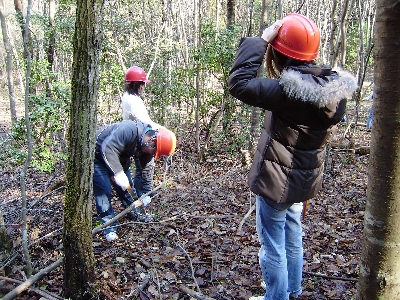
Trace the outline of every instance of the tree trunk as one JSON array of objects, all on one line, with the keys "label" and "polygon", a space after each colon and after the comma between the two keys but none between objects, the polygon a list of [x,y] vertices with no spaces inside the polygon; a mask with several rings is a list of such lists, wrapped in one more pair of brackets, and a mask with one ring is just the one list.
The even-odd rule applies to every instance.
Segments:
[{"label": "tree trunk", "polygon": [[9,256],[10,246],[11,248],[9,236],[7,234],[3,216],[1,209],[0,212],[0,253],[5,253],[5,254],[7,258]]},{"label": "tree trunk", "polygon": [[55,44],[56,40],[55,37],[55,33],[56,31],[54,27],[55,25],[55,1],[53,0],[49,0],[49,26],[48,30],[50,31],[48,46],[47,51],[47,59],[49,63],[49,70],[51,71],[53,66],[54,58]]},{"label": "tree trunk", "polygon": [[[201,74],[200,61],[197,61],[195,81],[196,91],[196,109],[195,113],[196,123],[196,131],[195,135],[196,145],[196,152],[199,156],[199,160],[201,161],[200,144],[200,115],[201,99],[200,78]],[[202,0],[194,1],[194,10],[195,28],[195,32],[198,32],[198,36],[194,37],[194,47],[197,51],[198,46],[199,48],[201,44],[201,6]]]},{"label": "tree trunk", "polygon": [[12,73],[12,47],[8,36],[7,29],[7,25],[4,13],[5,4],[3,0],[0,6],[0,16],[3,39],[6,52],[7,72],[7,78],[9,94],[10,106],[11,120],[13,124],[17,119],[16,109],[15,104],[15,100]]},{"label": "tree trunk", "polygon": [[[14,0],[14,5],[16,12],[16,17],[21,30],[22,38],[24,39],[26,34],[26,38],[28,45],[28,49],[30,53],[31,58],[33,58],[33,45],[32,38],[30,30],[25,28],[25,24],[23,12],[23,5],[21,0]],[[27,52],[25,50],[24,55],[25,60],[27,56]]]},{"label": "tree trunk", "polygon": [[[256,107],[252,107],[251,121],[250,130],[249,147],[248,149],[250,153],[250,156],[253,157],[255,152],[258,134],[259,134],[259,127],[261,111],[260,108]],[[259,35],[261,36],[264,28],[266,25],[270,25],[271,24],[267,24],[268,19],[267,10],[268,0],[263,0],[262,3],[262,13],[260,23]],[[259,68],[257,76],[260,77],[261,75],[264,71],[264,65],[263,65]],[[279,3],[282,1],[278,1]]]},{"label": "tree trunk", "polygon": [[337,30],[337,26],[335,20],[337,12],[337,0],[333,0],[332,2],[331,19],[331,29],[329,41],[330,55],[329,59],[331,67],[332,66],[333,66],[336,60],[337,54],[336,49],[337,37],[336,39]]},{"label": "tree trunk", "polygon": [[[343,5],[341,18],[340,25],[340,54],[339,67],[343,68],[345,65],[346,59],[347,39],[347,19],[346,17],[348,13],[349,7],[349,0],[344,0]],[[351,14],[352,7],[350,7],[349,15],[350,14]]]},{"label": "tree trunk", "polygon": [[70,116],[69,137],[68,143],[69,149],[66,172],[66,190],[64,210],[64,223],[63,242],[65,258],[64,263],[64,297],[72,299],[92,299],[94,294],[90,284],[94,279],[94,259],[91,230],[92,224],[92,210],[93,190],[92,186],[97,106],[99,85],[99,61],[103,37],[102,21],[103,15],[104,0],[79,0],[77,4],[74,44],[74,56],[73,56]]},{"label": "tree trunk", "polygon": [[400,128],[398,124],[400,117],[400,69],[393,66],[398,66],[400,62],[400,56],[398,28],[400,28],[400,5],[398,1],[388,0],[377,0],[375,35],[374,80],[375,84],[374,101],[375,106],[371,144],[371,152],[369,160],[369,178],[366,207],[364,221],[364,232],[360,266],[360,276],[356,299],[360,300],[389,299],[398,299],[400,294],[400,197],[400,172],[399,168],[400,162]]},{"label": "tree trunk", "polygon": [[29,87],[30,85],[30,79],[32,74],[31,69],[31,53],[29,49],[29,42],[28,33],[30,24],[31,6],[31,0],[28,0],[26,22],[24,26],[25,30],[24,29],[25,34],[23,39],[23,43],[26,56],[25,93],[25,122],[27,134],[28,153],[27,158],[25,162],[24,167],[20,174],[20,182],[22,201],[21,218],[22,222],[22,246],[25,260],[26,264],[26,275],[28,279],[32,274],[33,269],[32,268],[31,260],[28,248],[28,238],[27,213],[27,204],[26,181],[25,183],[26,174],[29,168],[32,157],[33,148],[32,143],[32,139],[30,119],[29,113],[30,99]]},{"label": "tree trunk", "polygon": [[227,28],[232,28],[232,27],[235,23],[235,0],[227,0]]}]

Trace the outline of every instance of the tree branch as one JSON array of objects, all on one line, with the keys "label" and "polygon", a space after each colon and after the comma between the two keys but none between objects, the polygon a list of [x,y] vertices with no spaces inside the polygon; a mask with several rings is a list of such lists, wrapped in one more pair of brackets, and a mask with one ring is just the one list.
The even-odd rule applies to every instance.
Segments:
[{"label": "tree branch", "polygon": [[39,272],[24,282],[4,296],[3,296],[2,300],[9,300],[13,299],[19,294],[23,291],[30,287],[30,286],[38,280],[44,277],[46,274],[55,269],[61,265],[63,261],[63,258],[61,258],[49,266],[43,269]]},{"label": "tree branch", "polygon": [[[46,298],[47,299],[52,300],[59,299],[63,300],[64,298],[58,296],[53,294],[48,291],[34,288],[30,288],[28,289]],[[0,279],[3,280],[18,284],[21,284],[24,283],[19,280],[14,279],[6,277],[0,276]],[[2,299],[4,299],[3,297]]]},{"label": "tree branch", "polygon": [[199,292],[196,292],[183,285],[180,285],[179,288],[181,291],[194,298],[201,300],[214,300],[216,299],[206,296]]}]

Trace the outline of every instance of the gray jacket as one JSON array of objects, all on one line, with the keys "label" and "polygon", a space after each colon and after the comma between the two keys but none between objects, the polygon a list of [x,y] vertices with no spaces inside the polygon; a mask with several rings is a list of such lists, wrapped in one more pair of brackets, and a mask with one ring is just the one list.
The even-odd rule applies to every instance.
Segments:
[{"label": "gray jacket", "polygon": [[351,97],[357,86],[356,80],[353,75],[345,71],[332,71],[330,67],[307,64],[295,67],[287,67],[281,74],[280,79],[257,78],[257,71],[263,60],[268,43],[259,37],[242,39],[229,78],[229,90],[234,97],[250,105],[266,109],[263,127],[248,179],[250,189],[256,194],[280,203],[288,202],[290,203],[301,202],[315,197],[322,186],[323,169],[326,151],[326,146],[330,139],[332,126],[340,122],[345,113],[346,99]]},{"label": "gray jacket", "polygon": [[141,167],[142,189],[143,194],[151,190],[154,170],[154,163],[153,156],[145,153],[141,151],[141,146],[143,137],[147,130],[153,129],[148,124],[137,121],[126,120],[121,122],[111,124],[101,129],[96,132],[96,154],[95,152],[96,163],[103,163],[110,171],[110,175],[114,175],[124,170],[125,171],[130,167],[131,161],[131,157],[136,158]]}]

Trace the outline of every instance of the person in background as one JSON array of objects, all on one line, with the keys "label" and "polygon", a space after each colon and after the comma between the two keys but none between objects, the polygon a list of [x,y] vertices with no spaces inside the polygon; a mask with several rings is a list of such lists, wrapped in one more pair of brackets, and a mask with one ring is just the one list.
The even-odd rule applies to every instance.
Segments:
[{"label": "person in background", "polygon": [[[304,201],[314,198],[321,189],[326,147],[331,135],[331,128],[341,121],[345,113],[346,99],[350,98],[357,87],[356,77],[345,71],[333,71],[330,66],[318,65],[314,62],[318,56],[320,41],[320,31],[313,21],[301,14],[290,14],[264,30],[261,37],[246,37],[241,40],[230,74],[228,84],[230,93],[239,100],[252,106],[265,109],[264,124],[248,177],[249,188],[256,194],[256,227],[261,246],[259,253],[259,261],[266,288],[265,296],[252,297],[252,299],[278,300],[295,299],[302,293],[301,283],[302,279],[303,255],[301,218]],[[257,72],[266,54],[266,70],[270,78],[257,78]]]},{"label": "person in background", "polygon": [[368,118],[367,121],[366,128],[369,132],[372,128],[373,122],[372,122],[373,117],[374,105],[373,100],[374,96],[374,92],[372,92],[365,98],[362,99],[365,100],[371,100],[372,102],[369,112]]},{"label": "person in background", "polygon": [[[102,128],[96,132],[96,148],[94,164],[93,188],[96,205],[97,214],[101,222],[105,223],[115,216],[111,201],[111,191],[113,186],[124,208],[128,207],[138,198],[133,187],[130,170],[131,157],[137,158],[142,167],[142,193],[149,193],[152,189],[152,182],[154,167],[149,163],[161,155],[170,155],[175,151],[176,145],[176,139],[175,135],[172,131],[162,128],[155,130],[148,124],[137,121],[126,120],[121,122],[114,123]],[[116,227],[111,227],[103,231],[108,242],[118,239],[116,232]],[[133,211],[127,215],[132,219],[140,219],[141,215],[141,211]],[[142,198],[143,205],[148,205],[146,198]],[[132,196],[128,191],[132,188]],[[118,224],[116,221],[113,226]]]},{"label": "person in background", "polygon": [[[142,94],[143,94],[146,84],[150,83],[144,70],[138,66],[132,66],[125,72],[124,79],[126,83],[125,89],[121,99],[122,113],[122,119],[127,120],[140,121],[149,124],[154,129],[166,128],[151,120],[146,107],[144,103]],[[144,191],[149,189],[144,185],[146,181],[143,177],[144,172],[143,167],[139,159],[134,158],[135,165],[134,186],[138,197],[141,197]],[[148,168],[154,169],[155,163],[153,159],[147,163]],[[145,199],[146,207],[151,201],[151,195],[147,195]],[[138,214],[144,215],[144,211],[138,212],[142,208],[137,208]]]},{"label": "person in background", "polygon": [[125,89],[123,95],[121,99],[122,113],[122,120],[138,120],[145,123],[149,124],[153,129],[164,128],[159,124],[152,121],[149,115],[146,107],[144,103],[142,94],[144,91],[146,84],[151,82],[147,79],[147,75],[144,70],[140,67],[136,66],[131,66],[125,73],[124,77],[126,84]]}]

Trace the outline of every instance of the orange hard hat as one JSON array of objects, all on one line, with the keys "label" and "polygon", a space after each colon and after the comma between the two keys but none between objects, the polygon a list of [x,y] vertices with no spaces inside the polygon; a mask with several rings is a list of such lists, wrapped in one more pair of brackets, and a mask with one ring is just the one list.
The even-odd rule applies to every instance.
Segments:
[{"label": "orange hard hat", "polygon": [[147,76],[144,70],[140,67],[136,66],[132,66],[126,71],[125,76],[125,81],[128,82],[133,82],[138,81],[146,83],[150,82],[147,78]]},{"label": "orange hard hat", "polygon": [[175,150],[176,146],[176,138],[175,134],[171,131],[167,129],[163,128],[159,128],[161,129],[158,129],[157,138],[157,143],[155,157],[156,159],[160,156],[164,155],[168,155],[172,154]]},{"label": "orange hard hat", "polygon": [[318,56],[320,41],[320,30],[314,22],[305,16],[294,13],[290,13],[281,20],[283,24],[280,28],[277,37],[270,42],[271,46],[277,51],[293,59],[304,61],[310,61],[315,60]]}]

